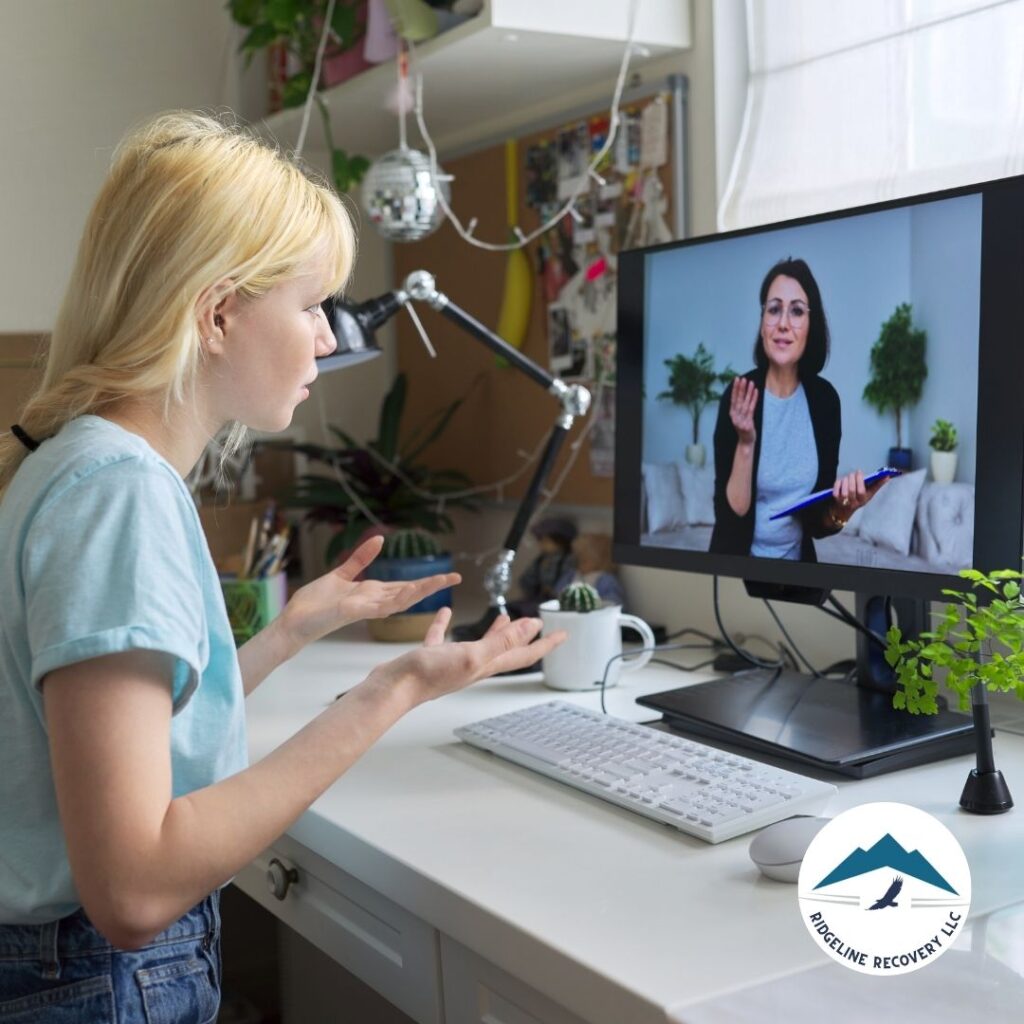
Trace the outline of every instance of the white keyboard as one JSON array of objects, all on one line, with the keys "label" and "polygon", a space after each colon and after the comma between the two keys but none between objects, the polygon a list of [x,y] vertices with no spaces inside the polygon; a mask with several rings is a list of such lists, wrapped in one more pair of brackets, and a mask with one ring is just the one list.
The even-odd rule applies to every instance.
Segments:
[{"label": "white keyboard", "polygon": [[457,738],[540,773],[713,844],[795,815],[819,813],[837,787],[671,734],[559,701],[551,701],[456,728]]}]

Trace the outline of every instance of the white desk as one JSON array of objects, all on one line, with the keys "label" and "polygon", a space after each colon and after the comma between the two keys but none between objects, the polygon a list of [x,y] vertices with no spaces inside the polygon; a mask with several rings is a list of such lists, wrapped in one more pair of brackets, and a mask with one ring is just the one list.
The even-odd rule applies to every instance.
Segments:
[{"label": "white desk", "polygon": [[[280,844],[236,880],[239,886],[339,960],[353,944],[365,946],[348,965],[405,1010],[420,1020],[583,1021],[614,1024],[672,1021],[753,1020],[736,1001],[736,992],[772,984],[806,970],[834,989],[856,991],[866,979],[826,962],[800,921],[795,886],[762,879],[748,858],[749,835],[711,846],[459,743],[451,731],[460,724],[557,697],[597,708],[597,693],[556,694],[534,677],[493,679],[415,709],[392,729],[297,822]],[[956,807],[972,759],[963,757],[866,780],[842,782],[825,814],[879,799],[912,803],[939,817],[963,844],[973,875],[972,919],[1024,900],[1024,809],[993,817],[968,816]],[[361,679],[373,665],[408,648],[367,642],[360,626],[308,648],[270,677],[248,701],[251,759],[260,758],[318,714],[337,693]],[[634,697],[702,679],[653,664],[606,693],[609,713],[638,721],[650,721],[653,713],[634,704]],[[998,734],[995,755],[1014,796],[1024,800],[1024,737]],[[272,854],[300,867],[300,881],[282,902],[269,896],[263,873]],[[952,952],[935,967],[917,973],[933,994]],[[326,912],[317,896],[335,885],[348,894]],[[468,973],[479,990],[472,998],[448,990]],[[976,1006],[973,993],[955,990],[941,1003]],[[408,968],[427,986],[425,997],[400,980]],[[402,910],[397,925],[387,917],[394,904]],[[830,1024],[843,1018],[830,1006]],[[514,988],[502,996],[502,979]],[[414,938],[400,937],[407,924]]]}]

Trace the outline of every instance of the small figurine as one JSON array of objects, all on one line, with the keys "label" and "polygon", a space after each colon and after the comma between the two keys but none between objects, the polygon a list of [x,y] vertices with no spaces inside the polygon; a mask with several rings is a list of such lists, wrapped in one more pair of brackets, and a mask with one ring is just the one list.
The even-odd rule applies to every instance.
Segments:
[{"label": "small figurine", "polygon": [[558,593],[571,583],[587,583],[594,587],[603,601],[608,604],[625,605],[624,590],[615,572],[611,556],[612,538],[607,534],[587,533],[578,535],[572,543],[574,565],[558,581],[555,588]]},{"label": "small figurine", "polygon": [[531,527],[531,532],[539,543],[540,553],[523,572],[519,580],[522,599],[508,602],[511,613],[517,617],[536,616],[541,603],[557,597],[561,588],[555,587],[559,580],[574,569],[572,545],[577,533],[577,528],[570,520],[559,518],[550,518],[539,521]]}]

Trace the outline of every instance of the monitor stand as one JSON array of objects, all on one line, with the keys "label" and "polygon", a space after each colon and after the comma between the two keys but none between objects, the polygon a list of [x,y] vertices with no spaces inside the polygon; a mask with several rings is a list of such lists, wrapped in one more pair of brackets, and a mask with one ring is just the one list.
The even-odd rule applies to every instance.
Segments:
[{"label": "monitor stand", "polygon": [[[661,712],[666,726],[858,779],[972,752],[977,748],[972,717],[950,710],[942,697],[936,715],[913,715],[893,708],[894,677],[879,648],[858,631],[856,683],[816,677],[787,670],[754,668],[711,681],[638,698],[637,703]],[[892,599],[904,636],[916,635],[928,624],[928,602]],[[886,619],[890,604],[883,598],[857,594],[857,618],[882,636],[888,627]],[[763,587],[747,585],[753,595],[780,598],[779,592],[765,593]],[[787,587],[786,599],[793,601],[795,588]]]}]

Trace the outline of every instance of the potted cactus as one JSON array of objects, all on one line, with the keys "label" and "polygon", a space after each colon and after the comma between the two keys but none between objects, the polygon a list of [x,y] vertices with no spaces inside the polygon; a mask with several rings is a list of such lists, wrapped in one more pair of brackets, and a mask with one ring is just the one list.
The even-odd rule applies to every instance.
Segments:
[{"label": "potted cactus", "polygon": [[560,611],[565,611],[583,613],[593,612],[602,606],[602,601],[596,589],[592,585],[582,582],[569,584],[559,593],[558,606]]},{"label": "potted cactus", "polygon": [[[636,670],[649,662],[654,646],[654,637],[650,626],[637,616],[624,614],[621,605],[603,601],[595,587],[585,582],[571,583],[561,591],[558,598],[543,602],[539,609],[545,632],[563,630],[568,634],[565,642],[545,657],[543,663],[545,685],[556,690],[588,690],[598,687],[603,689],[616,685],[622,673]],[[621,629],[624,625],[640,634],[644,647],[643,651],[623,662]]]},{"label": "potted cactus", "polygon": [[955,477],[957,462],[957,450],[958,438],[955,426],[949,421],[939,418],[933,425],[929,444],[931,448],[931,470],[935,483],[946,484],[952,483]]},{"label": "potted cactus", "polygon": [[[364,572],[364,578],[385,581],[408,581],[454,570],[450,553],[441,551],[436,539],[427,532],[417,529],[399,529],[385,536],[381,554]],[[369,620],[368,624],[371,636],[378,641],[403,642],[422,641],[437,611],[452,604],[452,592],[450,588],[429,596],[403,612],[384,619]]]}]

